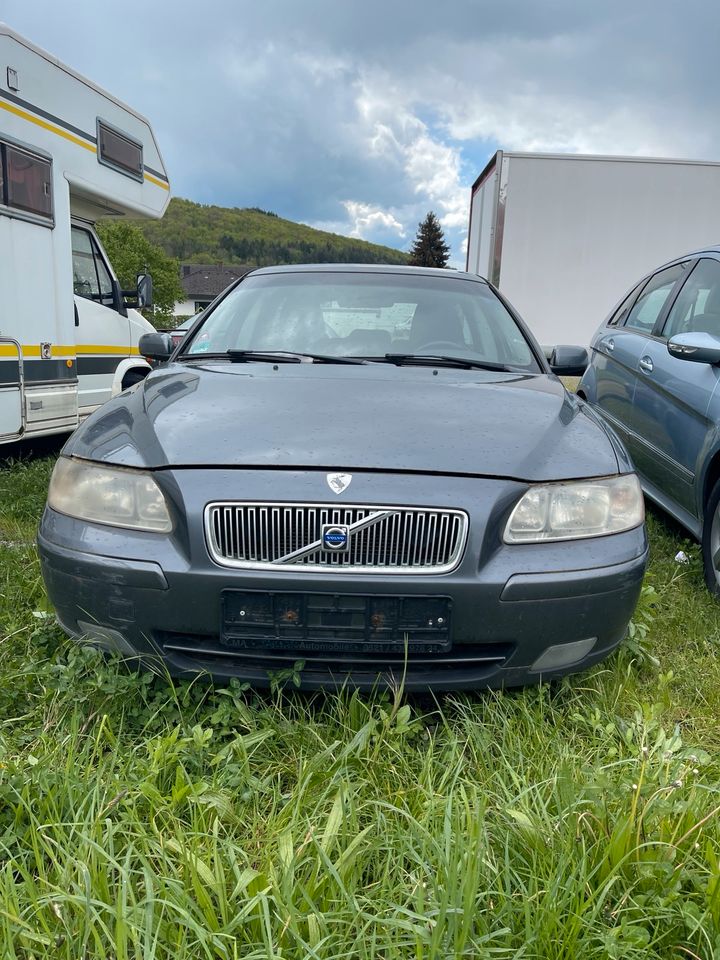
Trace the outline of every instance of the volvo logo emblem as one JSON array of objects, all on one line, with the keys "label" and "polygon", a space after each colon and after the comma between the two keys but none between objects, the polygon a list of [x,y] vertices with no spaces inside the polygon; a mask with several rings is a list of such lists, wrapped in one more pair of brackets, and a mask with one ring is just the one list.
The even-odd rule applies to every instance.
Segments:
[{"label": "volvo logo emblem", "polygon": [[331,490],[338,495],[344,492],[349,486],[352,480],[352,475],[343,473],[331,473],[326,475],[327,482]]},{"label": "volvo logo emblem", "polygon": [[350,541],[350,533],[347,525],[332,524],[334,525],[323,525],[321,534],[322,546],[324,550],[336,552],[345,552],[349,549]]}]

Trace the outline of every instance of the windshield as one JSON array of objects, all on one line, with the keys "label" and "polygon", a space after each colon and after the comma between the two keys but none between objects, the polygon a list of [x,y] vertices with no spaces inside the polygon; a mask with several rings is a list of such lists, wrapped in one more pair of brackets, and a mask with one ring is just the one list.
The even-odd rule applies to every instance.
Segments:
[{"label": "windshield", "polygon": [[183,348],[180,355],[224,354],[228,351],[278,351],[321,354],[326,356],[384,358],[387,353],[415,356],[450,356],[535,371],[540,368],[522,331],[502,303],[486,284],[459,278],[385,273],[297,273],[248,276],[218,304]]}]

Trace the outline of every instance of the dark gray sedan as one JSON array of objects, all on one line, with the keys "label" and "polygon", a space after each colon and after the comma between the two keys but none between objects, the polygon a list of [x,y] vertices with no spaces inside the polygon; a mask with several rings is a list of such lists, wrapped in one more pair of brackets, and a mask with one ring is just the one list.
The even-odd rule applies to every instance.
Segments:
[{"label": "dark gray sedan", "polygon": [[[587,406],[566,391],[519,318],[487,282],[464,273],[396,267],[321,266],[259,269],[231,287],[159,369],[93,414],[70,439],[55,469],[39,534],[43,574],[60,622],[69,635],[145,660],[159,656],[174,674],[211,673],[267,685],[269,676],[302,661],[301,681],[308,689],[348,681],[361,688],[405,679],[406,689],[450,689],[523,684],[581,669],[605,657],[623,638],[640,589],[647,553],[641,489],[622,445]],[[585,351],[558,346],[552,359],[556,372],[577,373],[587,360]],[[166,361],[173,346],[165,334],[150,334],[140,342],[145,355]]]},{"label": "dark gray sedan", "polygon": [[706,581],[710,591],[720,595],[720,326],[720,249],[714,248],[692,253],[664,265],[641,279],[611,313],[593,339],[591,362],[578,390],[623,438],[637,467],[645,492],[701,541]]}]

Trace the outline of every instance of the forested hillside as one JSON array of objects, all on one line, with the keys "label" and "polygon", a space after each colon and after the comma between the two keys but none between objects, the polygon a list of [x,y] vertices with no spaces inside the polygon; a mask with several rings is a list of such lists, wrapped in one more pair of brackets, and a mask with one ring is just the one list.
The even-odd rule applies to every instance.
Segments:
[{"label": "forested hillside", "polygon": [[228,208],[204,205],[174,197],[161,221],[133,221],[150,241],[158,245],[169,255],[185,262],[210,263],[216,262],[249,264],[259,266],[282,263],[336,262],[387,263],[407,263],[407,254],[395,249],[318,230],[280,217],[273,213],[254,208]]}]

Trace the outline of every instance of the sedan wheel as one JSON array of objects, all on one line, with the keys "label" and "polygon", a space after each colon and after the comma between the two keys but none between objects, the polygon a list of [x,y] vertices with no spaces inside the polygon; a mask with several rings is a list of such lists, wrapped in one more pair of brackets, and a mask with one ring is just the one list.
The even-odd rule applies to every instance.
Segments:
[{"label": "sedan wheel", "polygon": [[715,595],[720,597],[720,482],[718,482],[713,490],[706,507],[703,530],[702,545],[702,551],[705,579],[708,589]]}]

